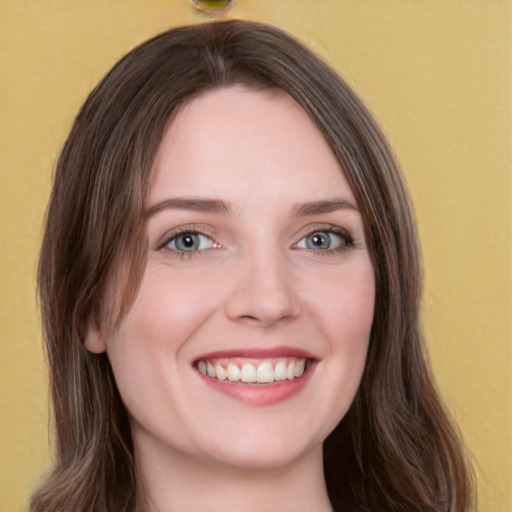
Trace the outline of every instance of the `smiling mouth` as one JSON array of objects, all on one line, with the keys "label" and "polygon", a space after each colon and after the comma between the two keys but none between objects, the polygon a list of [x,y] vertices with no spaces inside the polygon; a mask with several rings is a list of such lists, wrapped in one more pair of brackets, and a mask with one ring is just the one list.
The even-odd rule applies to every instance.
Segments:
[{"label": "smiling mouth", "polygon": [[310,365],[310,360],[303,357],[288,357],[260,359],[238,357],[230,359],[226,358],[201,359],[196,362],[195,366],[200,373],[206,376],[221,382],[232,383],[242,383],[250,385],[267,385],[287,381],[292,381],[301,377],[307,370]]}]

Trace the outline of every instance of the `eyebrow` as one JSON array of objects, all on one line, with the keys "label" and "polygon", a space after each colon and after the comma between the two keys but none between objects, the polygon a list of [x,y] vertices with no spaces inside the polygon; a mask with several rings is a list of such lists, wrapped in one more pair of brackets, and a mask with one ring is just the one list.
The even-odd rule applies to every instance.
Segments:
[{"label": "eyebrow", "polygon": [[[224,213],[228,214],[232,212],[231,203],[218,199],[211,199],[188,197],[177,197],[167,199],[150,207],[146,212],[146,219],[166,209],[179,209],[213,213]],[[292,208],[292,215],[298,217],[328,213],[340,210],[351,210],[358,211],[357,207],[349,201],[341,198],[334,198],[336,199],[313,201],[304,203],[299,203]]]},{"label": "eyebrow", "polygon": [[146,211],[146,219],[165,209],[181,209],[201,212],[220,213],[231,213],[231,208],[230,204],[222,200],[214,199],[179,197],[170,198],[152,206]]},{"label": "eyebrow", "polygon": [[340,210],[351,210],[358,211],[358,208],[350,201],[340,198],[335,198],[335,199],[315,201],[299,204],[293,208],[293,215],[298,217],[328,213]]}]

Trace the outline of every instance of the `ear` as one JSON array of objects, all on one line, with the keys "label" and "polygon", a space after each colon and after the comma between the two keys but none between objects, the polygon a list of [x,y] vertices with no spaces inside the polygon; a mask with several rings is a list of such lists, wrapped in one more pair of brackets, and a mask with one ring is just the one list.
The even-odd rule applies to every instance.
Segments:
[{"label": "ear", "polygon": [[98,324],[93,318],[88,323],[86,327],[86,331],[84,341],[84,347],[91,352],[99,354],[105,352],[107,347],[106,343],[104,339]]}]

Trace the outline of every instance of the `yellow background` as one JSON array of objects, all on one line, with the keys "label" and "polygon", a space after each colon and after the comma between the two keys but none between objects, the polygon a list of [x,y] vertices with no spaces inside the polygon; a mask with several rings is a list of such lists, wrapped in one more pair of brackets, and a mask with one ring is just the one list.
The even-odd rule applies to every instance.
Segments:
[{"label": "yellow background", "polygon": [[[388,135],[402,165],[415,202],[425,266],[424,325],[439,387],[460,425],[477,466],[481,512],[512,512],[512,296],[511,233],[512,203],[510,138],[511,35],[511,3],[506,0],[236,0],[233,8],[224,18],[245,18],[273,23],[296,35],[339,70],[367,102]],[[122,55],[138,43],[172,26],[208,19],[194,10],[187,0],[31,0],[0,0],[0,445],[0,512],[25,511],[30,490],[48,465],[47,386],[35,292],[35,267],[54,163],[76,113],[91,88]]]}]

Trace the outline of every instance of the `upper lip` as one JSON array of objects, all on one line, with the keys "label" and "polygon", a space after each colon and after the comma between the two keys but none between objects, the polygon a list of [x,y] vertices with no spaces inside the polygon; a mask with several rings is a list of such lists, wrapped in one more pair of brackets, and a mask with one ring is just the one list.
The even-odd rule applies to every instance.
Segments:
[{"label": "upper lip", "polygon": [[195,359],[195,362],[202,360],[225,358],[242,358],[261,359],[285,357],[289,357],[304,358],[310,360],[316,360],[319,358],[307,350],[294,347],[282,346],[268,348],[245,348],[229,349],[209,352],[200,356]]}]

